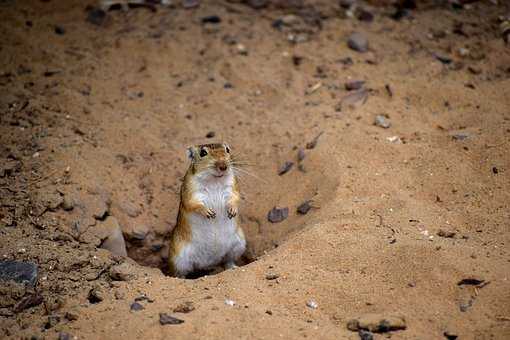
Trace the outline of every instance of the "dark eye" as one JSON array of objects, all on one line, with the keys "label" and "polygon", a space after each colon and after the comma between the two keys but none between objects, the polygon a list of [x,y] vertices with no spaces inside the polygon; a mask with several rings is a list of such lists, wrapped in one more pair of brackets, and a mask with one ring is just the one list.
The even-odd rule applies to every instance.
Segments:
[{"label": "dark eye", "polygon": [[225,148],[225,149],[227,153],[230,153],[230,149],[227,145]]},{"label": "dark eye", "polygon": [[204,157],[208,154],[206,150],[205,149],[201,149],[200,154],[201,157]]}]

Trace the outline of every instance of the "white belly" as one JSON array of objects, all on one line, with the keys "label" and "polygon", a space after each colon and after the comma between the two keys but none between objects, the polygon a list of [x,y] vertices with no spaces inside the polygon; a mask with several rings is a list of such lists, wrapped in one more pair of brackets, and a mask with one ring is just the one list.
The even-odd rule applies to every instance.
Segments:
[{"label": "white belly", "polygon": [[205,204],[205,206],[214,210],[216,214],[216,218],[207,218],[197,213],[193,213],[189,215],[188,219],[192,232],[192,239],[185,252],[189,254],[189,258],[193,263],[194,269],[208,269],[221,263],[229,252],[237,245],[241,242],[245,242],[240,236],[237,231],[237,218],[228,218],[227,211],[227,203],[232,193],[232,188],[229,184],[232,179],[226,178],[219,181],[196,186],[200,189],[196,191],[196,198]]}]

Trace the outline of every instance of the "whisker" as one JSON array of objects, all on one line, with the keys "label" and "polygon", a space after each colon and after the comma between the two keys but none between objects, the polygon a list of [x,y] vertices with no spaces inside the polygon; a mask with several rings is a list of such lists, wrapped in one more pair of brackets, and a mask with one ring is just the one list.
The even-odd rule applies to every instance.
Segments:
[{"label": "whisker", "polygon": [[235,167],[233,167],[231,168],[235,171],[233,172],[239,172],[240,175],[247,175],[252,177],[266,184],[268,183],[267,181],[246,170]]}]

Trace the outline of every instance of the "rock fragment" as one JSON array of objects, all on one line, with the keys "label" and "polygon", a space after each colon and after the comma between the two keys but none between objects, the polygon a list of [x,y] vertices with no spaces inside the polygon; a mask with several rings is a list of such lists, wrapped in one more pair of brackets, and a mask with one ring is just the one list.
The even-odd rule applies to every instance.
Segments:
[{"label": "rock fragment", "polygon": [[455,231],[451,230],[443,229],[439,229],[437,233],[438,236],[440,237],[447,238],[451,238],[455,237],[456,233]]},{"label": "rock fragment", "polygon": [[369,44],[367,38],[362,34],[358,32],[353,32],[348,38],[347,43],[348,47],[355,51],[362,53],[364,53],[368,51]]},{"label": "rock fragment", "polygon": [[90,290],[88,297],[89,302],[93,304],[96,304],[104,300],[105,298],[104,293],[101,288],[97,287]]},{"label": "rock fragment", "polygon": [[347,322],[347,328],[352,331],[366,330],[377,333],[382,333],[391,331],[400,330],[406,329],[406,323],[405,319],[401,316],[393,315],[371,314],[368,314],[352,319]]},{"label": "rock fragment", "polygon": [[273,207],[268,213],[267,217],[269,222],[273,223],[277,223],[281,222],[287,218],[289,210],[288,207],[280,208],[277,207]]},{"label": "rock fragment", "polygon": [[279,168],[278,173],[278,175],[281,176],[290,171],[294,164],[292,161],[287,161]]},{"label": "rock fragment", "polygon": [[16,314],[26,309],[36,306],[40,305],[44,300],[43,296],[38,293],[34,293],[24,297],[19,303],[15,305],[13,310]]},{"label": "rock fragment", "polygon": [[0,281],[13,281],[18,283],[22,283],[33,287],[36,284],[38,275],[38,268],[37,264],[31,262],[27,262],[7,260],[8,261],[0,261]]},{"label": "rock fragment", "polygon": [[310,203],[312,202],[309,200],[308,200],[304,202],[297,207],[297,213],[301,215],[306,215],[312,207]]},{"label": "rock fragment", "polygon": [[267,280],[275,280],[279,278],[280,276],[279,274],[275,273],[268,273],[268,275],[267,273],[265,277],[266,279]]},{"label": "rock fragment", "polygon": [[344,84],[346,90],[350,91],[354,90],[358,90],[362,88],[364,86],[365,82],[366,81],[360,80],[352,80],[354,81],[349,81]]},{"label": "rock fragment", "polygon": [[174,313],[189,313],[194,310],[195,310],[195,308],[192,301],[187,301],[176,306],[173,310]]},{"label": "rock fragment", "polygon": [[109,271],[109,274],[112,279],[118,281],[128,281],[132,280],[136,278],[135,268],[130,264],[126,262],[123,263],[118,265],[116,265],[112,266]]},{"label": "rock fragment", "polygon": [[160,313],[159,316],[159,321],[161,325],[175,325],[184,323],[184,320],[179,319],[167,314],[168,313]]},{"label": "rock fragment", "polygon": [[374,124],[375,125],[382,128],[387,129],[391,127],[391,123],[387,117],[383,115],[378,115],[375,117]]},{"label": "rock fragment", "polygon": [[133,311],[139,311],[145,309],[143,305],[138,302],[134,301],[136,302],[133,302],[130,306],[130,310]]},{"label": "rock fragment", "polygon": [[365,330],[359,330],[358,333],[360,340],[372,340],[374,339],[373,335],[374,334],[370,332]]}]

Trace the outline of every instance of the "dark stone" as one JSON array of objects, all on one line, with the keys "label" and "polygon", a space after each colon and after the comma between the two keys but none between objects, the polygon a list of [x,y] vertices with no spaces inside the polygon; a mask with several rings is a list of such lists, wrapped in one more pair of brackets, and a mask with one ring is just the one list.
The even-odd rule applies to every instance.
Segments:
[{"label": "dark stone", "polygon": [[454,340],[458,338],[458,335],[454,334],[453,333],[449,331],[446,331],[442,334],[444,335],[446,339],[450,340]]},{"label": "dark stone", "polygon": [[448,64],[452,63],[453,60],[450,57],[442,55],[436,54],[434,54],[435,58],[439,61],[444,64]]},{"label": "dark stone", "polygon": [[64,35],[66,31],[65,30],[63,27],[59,26],[55,26],[55,33],[59,35]]},{"label": "dark stone", "polygon": [[26,296],[14,307],[13,311],[16,313],[20,312],[24,310],[38,305],[42,303],[44,300],[43,296],[37,293],[36,293]]},{"label": "dark stone", "polygon": [[366,22],[372,22],[374,19],[374,15],[370,12],[364,9],[361,9],[357,15],[358,20]]},{"label": "dark stone", "polygon": [[104,300],[104,295],[102,291],[98,288],[94,288],[89,292],[88,299],[90,303],[95,304],[96,304]]},{"label": "dark stone", "polygon": [[345,83],[345,89],[349,91],[354,90],[358,90],[362,88],[364,86],[365,82],[366,81],[358,80],[353,80],[355,81],[350,81]]},{"label": "dark stone", "polygon": [[441,229],[438,230],[437,234],[439,237],[448,238],[453,238],[456,234],[456,232],[451,230]]},{"label": "dark stone", "polygon": [[361,340],[372,340],[374,339],[373,335],[374,334],[370,332],[365,330],[360,330],[359,329],[358,334]]},{"label": "dark stone", "polygon": [[494,174],[498,174],[499,172],[498,168],[496,167],[492,167],[492,171]]},{"label": "dark stone", "polygon": [[221,23],[222,19],[218,16],[216,15],[212,15],[208,16],[202,17],[201,22],[204,23],[209,23],[216,24]]},{"label": "dark stone", "polygon": [[323,133],[324,132],[321,132],[309,142],[306,145],[306,149],[314,149],[316,146],[320,137]]},{"label": "dark stone", "polygon": [[132,311],[139,311],[144,309],[144,306],[138,302],[137,303],[136,301],[131,304],[130,309]]},{"label": "dark stone", "polygon": [[290,161],[286,161],[279,169],[278,171],[278,175],[280,175],[280,176],[290,171],[294,164],[294,163]]},{"label": "dark stone", "polygon": [[90,23],[98,26],[102,25],[106,18],[106,12],[103,10],[99,8],[92,8],[88,13],[86,20]]},{"label": "dark stone", "polygon": [[179,319],[169,315],[165,313],[160,313],[159,316],[159,321],[161,325],[175,325],[179,324],[184,323],[184,320]]},{"label": "dark stone", "polygon": [[267,217],[269,222],[274,223],[278,223],[284,220],[288,217],[288,213],[289,211],[288,207],[283,208],[279,208],[275,207],[274,208],[270,210]]},{"label": "dark stone", "polygon": [[264,8],[268,6],[269,2],[268,0],[247,0],[245,1],[247,5],[255,9],[260,9]]},{"label": "dark stone", "polygon": [[0,261],[0,280],[5,281],[14,281],[18,283],[28,284],[33,287],[37,283],[38,270],[38,266],[34,263],[30,262],[26,262],[7,260],[9,261]]},{"label": "dark stone", "polygon": [[211,138],[215,137],[215,133],[214,131],[210,131],[206,134],[206,138]]},{"label": "dark stone", "polygon": [[297,207],[297,213],[303,215],[307,214],[312,207],[311,208],[310,202],[312,201],[308,200],[304,202]]},{"label": "dark stone", "polygon": [[[44,329],[49,329],[57,325],[60,321],[60,316],[58,315],[49,315],[47,321],[44,326],[46,328]],[[59,338],[60,340],[60,337]]]},{"label": "dark stone", "polygon": [[479,278],[471,277],[469,278],[465,278],[461,280],[456,284],[460,286],[465,285],[479,285],[485,282],[485,280]]}]

